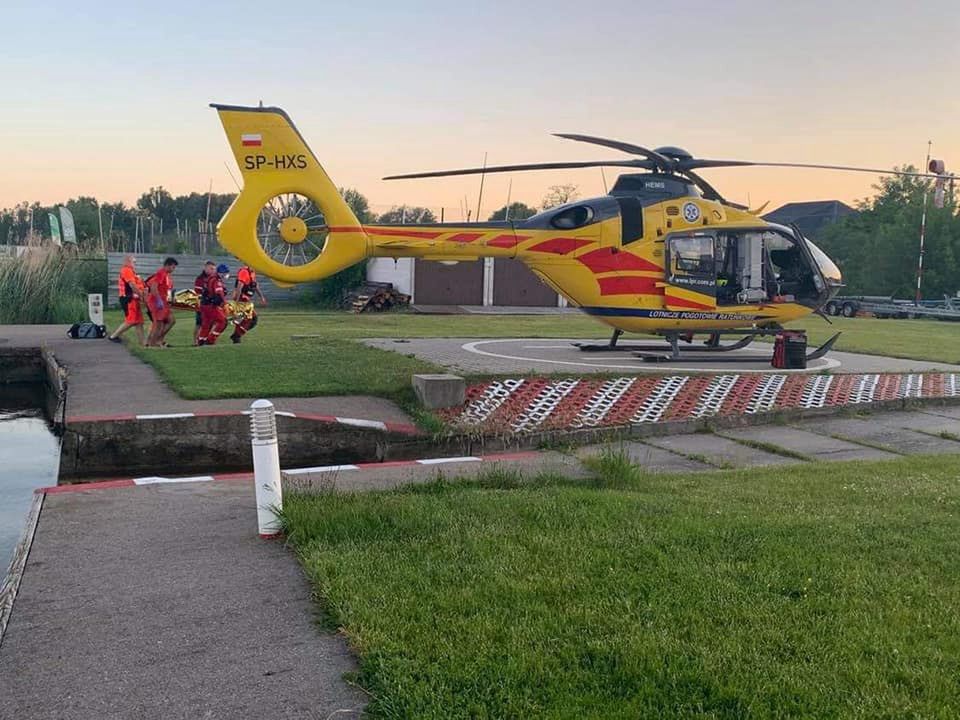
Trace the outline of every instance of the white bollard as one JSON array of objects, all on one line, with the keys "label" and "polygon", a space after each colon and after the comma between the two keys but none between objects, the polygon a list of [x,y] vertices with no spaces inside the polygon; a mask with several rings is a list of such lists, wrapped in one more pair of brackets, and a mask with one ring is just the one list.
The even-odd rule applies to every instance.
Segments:
[{"label": "white bollard", "polygon": [[261,399],[251,403],[251,436],[254,471],[254,478],[259,532],[260,538],[273,538],[280,534],[280,526],[279,519],[274,511],[282,508],[281,473],[280,469],[276,419],[273,405],[269,400]]},{"label": "white bollard", "polygon": [[96,325],[103,325],[104,321],[103,316],[103,307],[102,294],[88,294],[88,316],[90,321]]}]

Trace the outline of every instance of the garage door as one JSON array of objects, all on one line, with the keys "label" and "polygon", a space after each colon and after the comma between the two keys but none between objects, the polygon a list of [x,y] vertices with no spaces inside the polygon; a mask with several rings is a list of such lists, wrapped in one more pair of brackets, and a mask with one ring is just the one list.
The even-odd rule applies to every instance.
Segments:
[{"label": "garage door", "polygon": [[535,274],[527,268],[525,264],[517,260],[497,258],[494,264],[494,281],[493,304],[500,306],[540,306],[557,307],[558,295],[545,284],[537,278]]},{"label": "garage door", "polygon": [[446,265],[432,261],[417,260],[415,272],[414,299],[417,304],[426,305],[483,305],[483,261],[460,262],[454,265]]}]

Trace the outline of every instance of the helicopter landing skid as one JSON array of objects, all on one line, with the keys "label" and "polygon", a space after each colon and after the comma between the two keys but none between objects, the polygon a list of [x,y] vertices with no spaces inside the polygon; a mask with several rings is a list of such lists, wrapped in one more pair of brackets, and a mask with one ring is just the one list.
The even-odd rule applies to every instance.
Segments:
[{"label": "helicopter landing skid", "polygon": [[[670,343],[670,347],[644,345],[635,343],[621,344],[617,342],[623,331],[615,330],[610,342],[604,345],[596,344],[573,343],[580,350],[586,352],[613,352],[658,353],[666,351],[675,357],[679,357],[679,340],[683,339],[686,343],[692,343],[689,334],[669,334],[665,336]],[[727,345],[720,345],[720,332],[711,332],[702,346],[685,348],[688,352],[708,353],[727,352],[744,348],[751,344],[758,335],[770,334],[765,332],[750,332],[739,340]],[[742,334],[738,332],[730,334]]]},{"label": "helicopter landing skid", "polygon": [[[688,357],[682,357],[678,341],[678,336],[672,334],[667,338],[671,344],[669,348],[658,347],[632,348],[636,356],[648,362],[657,362],[703,360],[702,353],[724,352],[744,348],[759,336],[779,334],[780,329],[768,329],[754,332],[729,345],[720,346],[717,334],[712,335],[703,348],[685,348]],[[824,357],[832,348],[841,333],[837,332],[814,351],[805,356],[806,361],[812,361]],[[709,362],[742,362],[744,357],[727,357],[725,358],[712,358]],[[691,357],[688,353],[696,353],[696,357]],[[800,330],[796,332],[806,332]]]},{"label": "helicopter landing skid", "polygon": [[839,331],[813,352],[808,354],[805,358],[809,361],[821,358],[827,354],[832,348],[834,344],[839,337],[841,333]]}]

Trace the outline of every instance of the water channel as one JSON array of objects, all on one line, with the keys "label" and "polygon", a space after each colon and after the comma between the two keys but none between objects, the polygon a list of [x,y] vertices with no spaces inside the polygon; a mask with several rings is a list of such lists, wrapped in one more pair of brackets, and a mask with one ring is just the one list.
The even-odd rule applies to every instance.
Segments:
[{"label": "water channel", "polygon": [[59,465],[59,439],[54,434],[43,412],[45,387],[42,383],[0,384],[0,578],[6,571],[14,549],[23,531],[35,488],[56,485]]}]

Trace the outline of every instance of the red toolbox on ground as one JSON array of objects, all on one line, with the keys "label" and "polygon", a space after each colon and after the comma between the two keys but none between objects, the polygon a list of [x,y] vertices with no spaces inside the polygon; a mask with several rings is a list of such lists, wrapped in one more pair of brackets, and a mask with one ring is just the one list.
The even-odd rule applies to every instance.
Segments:
[{"label": "red toolbox on ground", "polygon": [[777,334],[775,340],[772,367],[782,369],[806,369],[806,351],[807,339],[805,333],[798,331],[785,331]]}]

